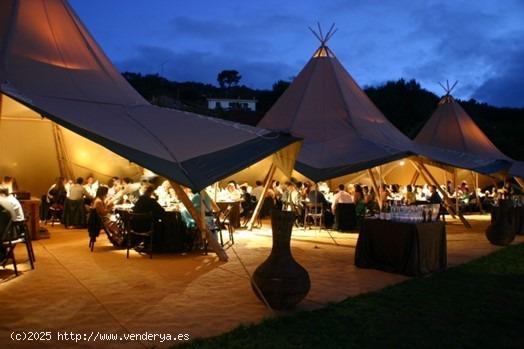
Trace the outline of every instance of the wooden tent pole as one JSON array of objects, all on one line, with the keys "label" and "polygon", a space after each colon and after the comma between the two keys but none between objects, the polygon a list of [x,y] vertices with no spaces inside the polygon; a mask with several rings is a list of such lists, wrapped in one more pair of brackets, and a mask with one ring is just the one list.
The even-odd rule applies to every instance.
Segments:
[{"label": "wooden tent pole", "polygon": [[248,230],[252,231],[255,222],[259,215],[262,207],[265,200],[265,198],[273,177],[276,170],[276,166],[272,163],[266,177],[266,180],[263,189],[252,216],[249,221],[247,225]]},{"label": "wooden tent pole", "polygon": [[514,178],[517,183],[519,184],[522,189],[524,189],[524,180],[520,178],[515,176]]},{"label": "wooden tent pole", "polygon": [[[433,183],[436,187],[438,191],[440,191],[444,198],[444,203],[446,204],[451,201],[446,191],[442,190],[442,189],[436,180],[422,162],[419,162],[420,168],[421,170],[425,172],[428,177]],[[465,227],[470,228],[472,227],[462,214],[461,212],[455,211],[456,214],[464,225]]]},{"label": "wooden tent pole", "polygon": [[[217,255],[221,261],[228,261],[228,257],[225,251],[211,232],[207,226],[205,221],[198,213],[192,202],[179,184],[175,182],[171,181],[171,185],[175,191],[178,198],[181,201],[195,221],[199,229],[205,236],[209,244],[213,250]],[[201,207],[201,211],[204,212],[203,215],[205,215],[205,206],[203,204]],[[200,195],[201,199],[203,198],[203,195]]]},{"label": "wooden tent pole", "polygon": [[414,186],[420,175],[420,172],[417,170],[416,170],[410,182],[410,185],[413,186]]},{"label": "wooden tent pole", "polygon": [[382,210],[382,204],[383,206],[382,199],[382,198],[378,189],[377,183],[376,180],[372,171],[372,169],[369,169],[367,170],[372,182],[373,187],[377,196],[378,203],[379,205],[379,209]]},{"label": "wooden tent pole", "polygon": [[[433,183],[433,181],[422,171],[420,169],[415,162],[410,160],[412,164],[422,176],[424,180],[427,184]],[[446,202],[446,196],[444,200],[446,206],[449,210],[450,215],[454,218],[456,218],[455,212],[451,203],[450,202]],[[449,200],[449,196],[447,196],[448,201]],[[439,188],[438,185],[437,188]]]}]

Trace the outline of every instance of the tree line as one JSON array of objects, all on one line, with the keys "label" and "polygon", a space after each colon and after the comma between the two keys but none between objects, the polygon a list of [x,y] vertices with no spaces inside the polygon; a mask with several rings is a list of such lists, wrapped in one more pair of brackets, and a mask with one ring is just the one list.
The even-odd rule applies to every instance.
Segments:
[{"label": "tree line", "polygon": [[[197,82],[181,82],[171,81],[159,75],[143,75],[139,73],[126,72],[122,74],[143,97],[154,104],[221,118],[252,125],[256,124],[284,92],[291,82],[282,80],[275,82],[271,89],[254,89],[240,84],[241,75],[235,70],[226,70],[219,73],[217,77],[218,86]],[[392,123],[409,137],[413,138],[426,122],[437,107],[440,97],[421,87],[417,81],[400,79],[396,81],[389,81],[381,85],[365,87],[364,91],[380,110]],[[471,99],[466,101],[457,100],[467,112],[500,150],[512,158],[524,160],[524,138],[521,133],[524,128],[524,108],[499,108]],[[207,98],[224,98],[257,99],[257,112],[241,110],[207,110]]]}]

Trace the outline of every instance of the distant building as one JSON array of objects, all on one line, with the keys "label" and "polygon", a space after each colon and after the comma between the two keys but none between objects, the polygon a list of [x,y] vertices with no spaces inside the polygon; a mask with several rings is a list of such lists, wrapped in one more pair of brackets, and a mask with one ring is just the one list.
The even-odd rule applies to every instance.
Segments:
[{"label": "distant building", "polygon": [[256,106],[257,100],[253,99],[234,99],[208,98],[208,109],[213,109],[236,110],[245,110],[256,111]]}]

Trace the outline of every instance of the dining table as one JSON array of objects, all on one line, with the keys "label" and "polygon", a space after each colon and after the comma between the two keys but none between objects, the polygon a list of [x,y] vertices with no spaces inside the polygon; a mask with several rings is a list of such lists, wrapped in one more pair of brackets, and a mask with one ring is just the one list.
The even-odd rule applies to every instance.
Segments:
[{"label": "dining table", "polygon": [[388,272],[414,276],[427,274],[444,270],[447,266],[447,255],[446,232],[444,221],[437,221],[421,223],[403,222],[380,219],[365,219],[362,224],[357,243],[355,255],[355,266],[363,268],[373,268]]},{"label": "dining table", "polygon": [[220,201],[220,200],[216,202],[216,203],[220,209],[222,211],[226,210],[230,205],[231,207],[231,212],[229,218],[229,220],[233,228],[238,229],[241,225],[241,215],[240,217],[241,209],[241,204],[242,200],[234,200]]}]

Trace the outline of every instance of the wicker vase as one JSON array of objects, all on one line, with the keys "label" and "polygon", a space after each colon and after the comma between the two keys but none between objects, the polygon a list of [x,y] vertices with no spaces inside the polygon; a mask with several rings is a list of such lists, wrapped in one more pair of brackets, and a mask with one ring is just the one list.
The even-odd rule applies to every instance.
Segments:
[{"label": "wicker vase", "polygon": [[272,308],[279,310],[292,308],[302,300],[307,294],[310,288],[310,281],[308,272],[299,264],[293,258],[290,248],[290,244],[291,234],[295,218],[294,213],[285,211],[273,210],[271,219],[273,240],[273,246],[269,256],[256,270],[253,275],[252,281],[252,287],[258,297],[262,299],[259,290]]},{"label": "wicker vase", "polygon": [[504,246],[510,244],[515,238],[516,233],[514,228],[512,224],[511,216],[512,204],[510,200],[502,200],[497,208],[494,209],[492,213],[492,222],[486,230],[486,237],[492,244]]}]

